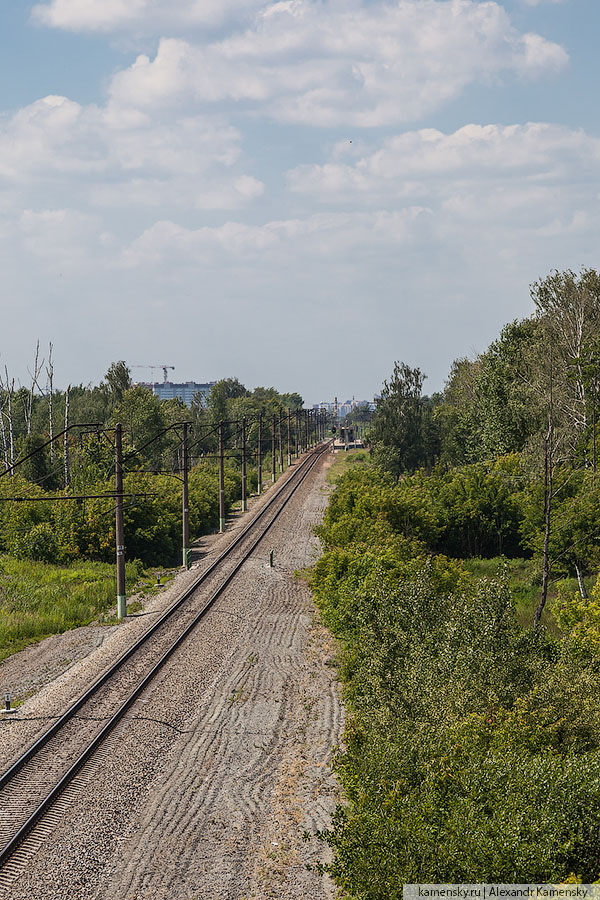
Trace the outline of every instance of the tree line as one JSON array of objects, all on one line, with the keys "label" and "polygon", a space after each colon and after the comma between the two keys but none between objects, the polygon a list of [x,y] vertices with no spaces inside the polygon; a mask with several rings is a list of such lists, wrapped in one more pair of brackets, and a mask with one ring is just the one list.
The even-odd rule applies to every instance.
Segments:
[{"label": "tree line", "polygon": [[580,576],[598,569],[600,487],[597,483],[597,428],[600,375],[600,277],[594,269],[583,269],[580,273],[556,271],[531,286],[534,314],[506,325],[497,339],[475,359],[461,358],[454,361],[443,392],[427,396],[423,391],[425,373],[404,363],[396,362],[391,378],[385,382],[370,431],[370,444],[374,460],[397,481],[418,470],[433,474],[468,468],[505,471],[504,483],[521,508],[520,541],[496,550],[517,555],[540,554],[544,571],[540,614],[546,599],[550,569]]},{"label": "tree line", "polygon": [[[180,400],[160,401],[146,386],[132,383],[130,370],[124,361],[113,362],[100,384],[70,386],[64,390],[55,389],[51,346],[48,366],[41,358],[37,345],[30,386],[17,388],[6,370],[0,390],[0,520],[0,550],[20,557],[63,563],[81,559],[111,561],[114,555],[114,504],[101,497],[114,478],[114,446],[109,431],[119,421],[123,427],[124,489],[129,498],[125,511],[127,556],[154,565],[175,561],[181,544],[180,475],[183,462],[178,424],[189,421],[190,501],[190,527],[192,539],[218,526],[217,422],[224,421],[226,456],[225,496],[228,509],[239,498],[241,438],[234,422],[248,418],[248,489],[256,489],[256,448],[258,436],[258,415],[262,416],[262,443],[265,465],[270,465],[274,416],[278,441],[287,442],[287,429],[278,427],[281,417],[301,409],[303,400],[298,393],[279,393],[274,387],[248,389],[235,377],[223,379],[213,385],[207,398],[197,395],[188,409]],[[42,502],[44,498],[69,494],[90,495],[89,499],[73,502]],[[11,502],[18,497],[36,498],[35,502]],[[44,364],[47,380],[41,379]]]},{"label": "tree line", "polygon": [[449,466],[485,461],[512,452],[521,453],[530,465],[539,464],[552,405],[555,446],[555,460],[596,469],[595,443],[600,377],[600,277],[595,270],[585,269],[580,272],[555,272],[532,286],[531,295],[536,310],[532,316],[506,324],[497,340],[474,359],[460,358],[453,363],[443,392],[428,396],[423,393],[425,373],[404,363],[396,363],[390,380],[385,382],[374,420],[372,442],[385,467],[394,474],[439,462]]}]

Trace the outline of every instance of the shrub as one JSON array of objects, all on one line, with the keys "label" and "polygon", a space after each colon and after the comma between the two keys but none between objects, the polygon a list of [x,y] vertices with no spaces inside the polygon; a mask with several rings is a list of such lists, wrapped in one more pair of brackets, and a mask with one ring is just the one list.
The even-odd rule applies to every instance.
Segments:
[{"label": "shrub", "polygon": [[542,633],[523,631],[517,621],[505,579],[472,579],[458,563],[443,557],[414,556],[412,543],[360,552],[358,542],[329,550],[315,566],[312,586],[326,622],[342,640],[341,671],[350,708],[345,733],[345,748],[335,764],[347,798],[338,808],[330,830],[324,834],[335,852],[329,871],[348,896],[369,900],[401,900],[403,884],[411,882],[556,882],[574,873],[592,882],[600,868],[600,714],[597,702],[600,674],[596,665]]},{"label": "shrub", "polygon": [[28,532],[19,536],[15,542],[13,548],[15,555],[19,558],[27,558],[49,562],[56,560],[58,556],[58,540],[50,522],[40,522],[32,525]]}]

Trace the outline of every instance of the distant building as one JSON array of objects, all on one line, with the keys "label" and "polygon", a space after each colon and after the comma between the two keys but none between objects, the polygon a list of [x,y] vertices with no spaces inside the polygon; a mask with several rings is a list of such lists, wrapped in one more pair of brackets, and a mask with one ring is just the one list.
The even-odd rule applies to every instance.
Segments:
[{"label": "distant building", "polygon": [[202,383],[198,383],[191,381],[183,383],[175,383],[168,381],[144,384],[161,400],[181,399],[187,407],[191,407],[192,399],[199,393],[202,398],[202,404],[206,405],[207,397],[211,388],[216,382]]},{"label": "distant building", "polygon": [[334,416],[337,408],[338,420],[344,418],[347,414],[360,407],[368,407],[371,411],[375,409],[375,401],[360,400],[356,401],[354,398],[351,400],[332,402],[322,402],[313,406],[314,410],[324,410]]}]

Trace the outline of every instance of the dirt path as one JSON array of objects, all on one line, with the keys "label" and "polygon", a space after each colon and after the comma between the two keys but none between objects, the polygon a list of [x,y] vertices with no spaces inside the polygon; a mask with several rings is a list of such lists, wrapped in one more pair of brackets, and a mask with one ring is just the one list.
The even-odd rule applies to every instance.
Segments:
[{"label": "dirt path", "polygon": [[[44,854],[32,859],[28,872],[12,890],[13,900],[63,898],[78,900],[246,900],[321,900],[335,896],[331,884],[306,866],[324,857],[324,846],[314,839],[303,841],[303,834],[327,826],[338,795],[330,770],[331,749],[340,741],[342,714],[331,658],[334,650],[327,632],[316,622],[308,587],[293,572],[314,562],[318,546],[311,530],[326,506],[325,461],[298,492],[256,555],[207,616],[203,627],[188,639],[177,659],[166,666],[150,693],[138,702],[92,772],[83,772],[75,801],[61,825],[52,834]],[[274,549],[275,568],[268,567],[268,551]]]}]

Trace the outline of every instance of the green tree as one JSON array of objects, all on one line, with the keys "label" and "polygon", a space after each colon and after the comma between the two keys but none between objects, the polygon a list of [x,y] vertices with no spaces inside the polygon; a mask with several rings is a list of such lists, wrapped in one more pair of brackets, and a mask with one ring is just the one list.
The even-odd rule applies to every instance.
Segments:
[{"label": "green tree", "polygon": [[236,378],[229,377],[225,379],[221,379],[212,386],[208,396],[207,405],[211,415],[212,421],[215,422],[228,419],[229,409],[229,400],[247,396],[249,392],[243,384]]},{"label": "green tree", "polygon": [[47,490],[52,489],[58,485],[58,479],[51,468],[48,448],[43,446],[48,441],[43,435],[31,433],[23,439],[20,457],[25,460],[20,468],[21,474],[29,481],[39,485]]},{"label": "green tree", "polygon": [[370,436],[376,461],[397,478],[402,472],[412,470],[430,461],[429,450],[426,441],[424,425],[424,404],[422,394],[422,387],[425,376],[418,368],[412,368],[404,363],[395,362],[391,381],[385,381],[376,409]]},{"label": "green tree", "polygon": [[585,371],[585,348],[597,338],[600,327],[600,276],[595,270],[583,268],[578,276],[570,270],[563,272],[555,271],[532,286],[531,293],[539,321],[543,327],[547,342],[552,344],[555,360],[555,396],[557,411],[562,413],[564,424],[572,435],[571,446],[575,445],[587,428],[589,407]]},{"label": "green tree", "polygon": [[136,385],[124,391],[121,402],[113,410],[113,421],[123,424],[124,436],[132,450],[140,449],[141,453],[137,458],[139,462],[148,464],[152,469],[161,469],[163,460],[163,454],[168,447],[169,441],[165,435],[153,440],[169,423],[160,401],[152,392],[142,385]]},{"label": "green tree", "polygon": [[509,453],[521,451],[529,440],[545,425],[545,412],[539,401],[539,376],[545,354],[543,335],[539,322],[531,317],[520,321],[516,320],[504,327],[498,340],[493,342],[488,349],[480,358],[481,363],[476,391],[480,415],[481,459],[491,459]]},{"label": "green tree", "polygon": [[123,398],[124,393],[131,388],[132,383],[130,370],[123,359],[112,363],[107,372],[105,378],[114,403],[120,403]]},{"label": "green tree", "polygon": [[291,393],[285,393],[280,395],[281,402],[284,408],[288,408],[294,411],[297,410],[302,409],[303,405],[303,399],[301,395],[295,391]]},{"label": "green tree", "polygon": [[434,411],[440,434],[441,446],[440,454],[442,462],[452,465],[461,465],[481,460],[481,435],[482,429],[481,412],[478,400],[478,385],[481,369],[481,359],[473,361],[463,357],[453,362],[443,397],[443,403]]}]

